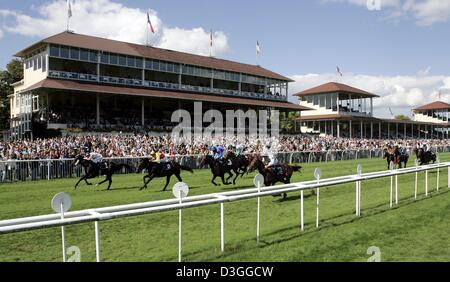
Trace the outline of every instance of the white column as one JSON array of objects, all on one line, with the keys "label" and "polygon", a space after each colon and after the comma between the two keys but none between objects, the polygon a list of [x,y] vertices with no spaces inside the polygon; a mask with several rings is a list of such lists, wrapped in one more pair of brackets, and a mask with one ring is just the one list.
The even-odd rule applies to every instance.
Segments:
[{"label": "white column", "polygon": [[144,97],[142,97],[141,102],[141,125],[144,126],[145,126],[145,102]]},{"label": "white column", "polygon": [[361,139],[365,138],[364,137],[364,135],[363,128],[364,130],[363,122],[362,120],[360,123],[360,127],[361,133],[360,131]]},{"label": "white column", "polygon": [[349,124],[349,136],[351,140],[352,137],[352,122],[350,119]]},{"label": "white column", "polygon": [[338,119],[337,122],[337,138],[340,138],[340,123]]},{"label": "white column", "polygon": [[373,130],[373,123],[372,121],[370,125],[371,129],[370,127],[371,134],[371,138],[372,140],[374,136],[373,135],[374,131]]},{"label": "white column", "polygon": [[100,100],[99,93],[97,93],[96,96],[96,124],[99,125],[100,125]]}]

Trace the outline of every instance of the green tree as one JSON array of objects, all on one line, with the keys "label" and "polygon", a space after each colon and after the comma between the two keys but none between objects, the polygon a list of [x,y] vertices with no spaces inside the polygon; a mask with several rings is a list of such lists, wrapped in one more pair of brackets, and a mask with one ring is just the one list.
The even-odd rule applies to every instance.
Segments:
[{"label": "green tree", "polygon": [[411,118],[407,116],[403,115],[399,115],[395,116],[395,119],[398,120],[411,120]]},{"label": "green tree", "polygon": [[23,65],[22,60],[14,59],[6,66],[6,70],[0,70],[0,130],[4,130],[9,128],[10,105],[8,95],[13,94],[14,88],[10,85],[23,79]]}]

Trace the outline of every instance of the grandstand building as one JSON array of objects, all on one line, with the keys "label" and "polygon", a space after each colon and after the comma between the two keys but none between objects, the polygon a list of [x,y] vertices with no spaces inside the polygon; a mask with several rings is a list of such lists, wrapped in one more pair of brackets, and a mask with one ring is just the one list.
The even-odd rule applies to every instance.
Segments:
[{"label": "grandstand building", "polygon": [[24,79],[14,85],[14,94],[10,96],[11,114],[11,137],[16,138],[31,137],[36,131],[53,129],[82,128],[86,130],[113,130],[119,128],[170,130],[173,125],[170,121],[172,113],[179,108],[193,112],[194,102],[202,102],[204,110],[214,109],[222,111],[242,109],[269,110],[276,109],[282,112],[300,112],[308,108],[288,102],[288,85],[291,79],[261,67],[231,61],[122,42],[68,32],[63,32],[40,41],[17,53],[16,56],[24,59]]},{"label": "grandstand building", "polygon": [[414,109],[415,117],[413,120],[403,120],[376,118],[373,112],[373,99],[379,98],[379,96],[344,84],[331,82],[294,94],[299,97],[301,106],[313,109],[314,110],[303,112],[297,122],[297,127],[301,127],[301,132],[308,133],[326,135],[330,135],[336,137],[382,139],[415,138],[422,138],[426,139],[435,138],[448,138],[450,122],[449,124],[449,117],[450,105],[442,102],[437,102]]}]

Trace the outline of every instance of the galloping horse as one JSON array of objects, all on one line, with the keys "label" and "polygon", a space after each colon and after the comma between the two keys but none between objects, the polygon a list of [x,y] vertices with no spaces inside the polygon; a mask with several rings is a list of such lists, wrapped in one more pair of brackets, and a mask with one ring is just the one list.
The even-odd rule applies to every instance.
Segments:
[{"label": "galloping horse", "polygon": [[102,175],[106,176],[106,179],[95,186],[101,185],[109,180],[109,184],[107,190],[110,190],[112,183],[112,175],[124,168],[128,170],[129,173],[133,169],[129,165],[125,164],[117,164],[110,161],[108,168],[100,168],[100,166],[93,163],[92,161],[84,159],[83,155],[78,155],[72,163],[75,167],[79,165],[83,167],[85,171],[85,175],[77,182],[74,189],[78,189],[77,188],[80,182],[84,180],[88,186],[93,184],[88,182],[88,179],[92,179],[98,177]]},{"label": "galloping horse", "polygon": [[[155,178],[159,178],[166,177],[166,184],[163,190],[165,192],[169,184],[172,176],[175,175],[179,181],[179,182],[183,182],[181,176],[181,170],[187,171],[193,174],[193,170],[191,168],[181,165],[174,161],[167,163],[162,163],[152,162],[149,158],[142,159],[138,167],[138,173],[142,171],[147,168],[148,174],[144,176],[143,181],[144,181],[144,185],[140,190],[146,189],[149,183]],[[166,166],[169,165],[169,167]]]},{"label": "galloping horse", "polygon": [[397,166],[398,168],[402,168],[402,163],[406,169],[409,158],[409,155],[406,153],[402,154],[397,146],[394,148],[385,148],[384,151],[384,157],[387,161],[387,165],[389,170],[390,168],[390,163],[393,162],[394,166]]},{"label": "galloping horse", "polygon": [[[249,169],[252,173],[256,168],[260,174],[264,176],[264,186],[274,186],[276,183],[281,182],[285,184],[289,184],[292,176],[294,172],[301,172],[302,166],[293,166],[285,164],[281,164],[272,166],[267,169],[261,158],[255,158],[250,165]],[[286,193],[284,193],[282,198],[286,198]]]},{"label": "galloping horse", "polygon": [[416,155],[417,159],[419,159],[420,163],[420,165],[428,165],[432,160],[433,164],[435,163],[437,159],[436,156],[437,155],[430,151],[425,152],[424,149],[420,148],[415,148],[414,151]]},{"label": "galloping horse", "polygon": [[233,169],[233,170],[237,171],[239,175],[241,175],[242,178],[246,172],[247,174],[247,170],[250,163],[247,157],[243,155],[236,156],[236,154],[232,152],[228,152],[225,157],[225,159],[226,163],[231,162]]},{"label": "galloping horse", "polygon": [[[219,186],[215,181],[216,178],[219,177],[222,179],[222,183],[225,185],[232,185],[228,181],[234,176],[232,172],[233,171],[236,175],[233,181],[233,185],[236,185],[236,180],[240,174],[237,167],[232,166],[234,165],[229,165],[227,160],[223,160],[222,162],[213,158],[213,157],[209,155],[204,155],[200,164],[201,167],[208,165],[210,168],[213,175],[212,181],[211,181],[215,186]],[[225,181],[225,174],[226,174],[230,175],[229,176]]]}]

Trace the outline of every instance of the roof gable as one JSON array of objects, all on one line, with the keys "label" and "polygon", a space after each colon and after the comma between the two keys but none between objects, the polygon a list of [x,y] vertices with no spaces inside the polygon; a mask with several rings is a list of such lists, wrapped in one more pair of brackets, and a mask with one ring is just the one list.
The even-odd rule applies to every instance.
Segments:
[{"label": "roof gable", "polygon": [[379,97],[379,96],[360,89],[347,85],[339,83],[334,82],[330,82],[303,91],[293,95],[295,96],[299,96],[299,97],[317,94],[327,93],[340,92],[346,93],[357,94],[362,95],[368,97]]}]

